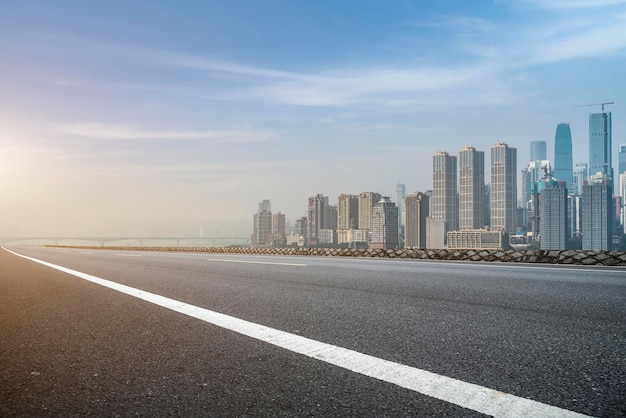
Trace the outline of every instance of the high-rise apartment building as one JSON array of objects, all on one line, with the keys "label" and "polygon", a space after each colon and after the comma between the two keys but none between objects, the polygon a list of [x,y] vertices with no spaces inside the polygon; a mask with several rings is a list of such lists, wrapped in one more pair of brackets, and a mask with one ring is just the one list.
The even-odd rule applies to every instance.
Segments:
[{"label": "high-rise apartment building", "polygon": [[587,163],[577,163],[573,170],[573,181],[576,186],[575,194],[580,195],[582,194],[582,189],[584,181],[588,174],[587,171]]},{"label": "high-rise apartment building", "polygon": [[580,238],[582,231],[582,197],[579,195],[568,195],[568,225],[569,233],[570,237]]},{"label": "high-rise apartment building", "polygon": [[358,219],[359,197],[355,195],[341,194],[338,198],[338,203],[337,230],[359,229]]},{"label": "high-rise apartment building", "polygon": [[271,245],[272,229],[272,217],[270,200],[264,200],[258,204],[258,211],[253,216],[253,232],[251,240],[253,246]]},{"label": "high-rise apartment building", "polygon": [[540,180],[544,177],[546,172],[551,174],[552,168],[549,160],[537,160],[535,161],[530,161],[526,167],[521,172],[521,185],[522,189],[520,206],[528,208],[532,197],[532,185]]},{"label": "high-rise apartment building", "polygon": [[402,238],[404,231],[404,200],[406,196],[406,188],[405,184],[398,183],[396,187],[397,197],[396,204],[398,208],[398,219],[399,225],[398,229],[399,233],[399,237]]},{"label": "high-rise apartment building", "polygon": [[459,160],[459,229],[479,229],[484,227],[484,204],[485,182],[484,151],[478,151],[473,147],[466,146],[460,151]]},{"label": "high-rise apartment building", "polygon": [[308,222],[307,217],[302,217],[295,220],[294,227],[293,233],[298,236],[302,240],[298,239],[304,244],[302,245],[306,245],[308,241],[307,242],[308,228],[307,226]]},{"label": "high-rise apartment building", "polygon": [[567,188],[574,194],[573,183],[573,166],[571,130],[569,124],[565,123],[561,123],[557,125],[555,136],[555,146],[554,153],[555,157],[554,162],[554,169],[553,176],[559,181],[565,182]]},{"label": "high-rise apartment building", "polygon": [[359,229],[371,230],[371,225],[373,209],[373,206],[380,201],[381,197],[380,193],[370,192],[363,192],[359,194],[359,206],[358,213],[359,219],[358,223],[359,225]]},{"label": "high-rise apartment building", "polygon": [[619,146],[618,161],[618,166],[619,172],[617,176],[618,177],[619,193],[618,193],[621,198],[621,223],[624,228],[626,234],[626,144],[622,144]]},{"label": "high-rise apartment building", "polygon": [[325,204],[324,209],[324,216],[323,229],[330,229],[336,231],[338,226],[338,206],[334,205]]},{"label": "high-rise apartment building", "polygon": [[517,225],[517,149],[510,147],[504,143],[496,143],[491,149],[491,183],[490,192],[491,230],[503,230],[506,232],[515,232]]},{"label": "high-rise apartment building", "polygon": [[626,177],[626,170],[620,174],[619,179],[619,189],[620,187],[619,193],[621,197],[621,205],[622,203],[621,212],[621,223],[624,229],[624,233],[626,234]]},{"label": "high-rise apartment building", "polygon": [[567,210],[567,197],[568,195],[565,182],[552,179],[545,181],[544,187],[539,194],[539,201],[540,223],[539,227],[540,235],[540,249],[545,250],[562,250],[566,249],[569,234]]},{"label": "high-rise apartment building", "polygon": [[445,221],[445,232],[458,229],[458,220],[459,212],[458,207],[457,184],[457,157],[449,155],[447,152],[438,151],[433,157],[433,184],[432,207],[431,218],[438,219]]},{"label": "high-rise apartment building", "polygon": [[308,245],[318,245],[320,240],[320,230],[324,228],[324,216],[325,212],[324,209],[327,204],[328,206],[328,197],[324,196],[320,194],[316,194],[308,199],[307,221],[307,237]]},{"label": "high-rise apartment building", "polygon": [[612,195],[613,189],[612,180],[606,174],[601,174],[589,176],[585,181],[583,186],[582,203],[582,250],[608,250],[612,249],[612,234],[615,215],[612,200]]},{"label": "high-rise apartment building", "polygon": [[407,195],[404,201],[405,215],[405,237],[404,244],[405,248],[415,248],[426,249],[427,227],[427,219],[429,216],[429,197],[424,193],[416,192]]},{"label": "high-rise apartment building", "polygon": [[531,147],[530,152],[530,160],[532,161],[543,160],[547,160],[547,145],[545,141],[531,141],[530,146]]},{"label": "high-rise apartment building", "polygon": [[285,214],[280,212],[280,211],[272,215],[272,225],[273,245],[280,246],[286,245],[287,239],[286,218]]},{"label": "high-rise apartment building", "polygon": [[611,112],[604,112],[600,113],[593,113],[589,115],[589,175],[594,176],[598,173],[603,173],[614,179],[614,175],[612,165],[612,139]]},{"label": "high-rise apartment building", "polygon": [[398,247],[398,207],[387,197],[382,197],[379,202],[374,205],[372,216],[372,229],[371,227],[372,236],[370,248],[394,249]]}]

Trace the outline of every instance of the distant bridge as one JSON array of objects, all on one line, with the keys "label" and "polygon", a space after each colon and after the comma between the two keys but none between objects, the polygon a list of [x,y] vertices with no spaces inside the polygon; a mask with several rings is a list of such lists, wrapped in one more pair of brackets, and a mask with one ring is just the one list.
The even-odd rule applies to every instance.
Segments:
[{"label": "distant bridge", "polygon": [[145,246],[149,247],[164,246],[209,246],[250,245],[250,237],[174,237],[170,236],[144,237],[70,237],[55,236],[53,237],[0,237],[0,242],[4,245],[88,245],[92,246],[97,245],[102,247],[109,246]]}]

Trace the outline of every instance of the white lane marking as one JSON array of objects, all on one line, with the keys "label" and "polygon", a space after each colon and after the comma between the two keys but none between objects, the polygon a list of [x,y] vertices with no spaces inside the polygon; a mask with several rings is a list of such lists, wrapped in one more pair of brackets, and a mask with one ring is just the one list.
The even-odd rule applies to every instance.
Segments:
[{"label": "white lane marking", "polygon": [[411,390],[441,400],[496,417],[526,417],[530,416],[553,417],[588,417],[582,414],[462,381],[343,348],[254,323],[117,283],[91,275],[16,253],[3,247],[7,251],[15,255],[83,279],[209,323],[330,364]]},{"label": "white lane marking", "polygon": [[221,262],[240,263],[259,264],[274,265],[289,266],[306,267],[307,265],[308,264],[290,263],[268,262],[254,261],[238,260],[220,259],[210,258],[206,258],[206,260],[211,261]]},{"label": "white lane marking", "polygon": [[128,254],[116,253],[118,254],[114,254],[118,256],[129,257],[140,257],[143,255],[137,254]]}]

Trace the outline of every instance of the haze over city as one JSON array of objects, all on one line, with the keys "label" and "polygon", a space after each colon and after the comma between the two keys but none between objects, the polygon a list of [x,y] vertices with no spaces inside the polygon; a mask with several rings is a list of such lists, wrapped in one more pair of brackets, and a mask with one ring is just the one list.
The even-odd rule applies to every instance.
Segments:
[{"label": "haze over city", "polygon": [[242,1],[222,2],[80,2],[6,2],[0,14],[0,236],[128,236],[173,235],[249,236],[259,200],[270,199],[274,210],[284,212],[290,220],[306,215],[307,197],[320,192],[334,200],[341,193],[377,192],[394,197],[397,182],[405,183],[408,192],[432,189],[432,155],[439,150],[455,155],[467,144],[486,152],[498,141],[518,148],[518,169],[529,160],[530,141],[548,141],[548,158],[553,160],[555,128],[561,121],[571,125],[574,163],[588,161],[588,114],[601,108],[578,106],[612,100],[613,146],[626,142],[626,84],[622,78],[626,62],[626,1],[551,1],[411,2],[353,1],[331,2]]}]

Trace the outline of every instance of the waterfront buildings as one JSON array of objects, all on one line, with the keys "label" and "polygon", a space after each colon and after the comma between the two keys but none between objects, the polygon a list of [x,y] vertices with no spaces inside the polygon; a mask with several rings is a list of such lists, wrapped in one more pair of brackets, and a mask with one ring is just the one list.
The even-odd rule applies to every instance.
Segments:
[{"label": "waterfront buildings", "polygon": [[460,151],[459,160],[459,229],[478,229],[484,227],[484,203],[485,181],[484,152],[478,151],[473,147],[466,146]]},{"label": "waterfront buildings", "polygon": [[429,216],[429,196],[424,193],[416,192],[407,195],[404,201],[405,215],[405,231],[404,244],[405,248],[417,248],[422,249],[426,248],[427,228],[427,219]]},{"label": "waterfront buildings", "polygon": [[557,125],[555,136],[554,161],[554,169],[553,176],[559,181],[565,182],[567,188],[573,193],[573,169],[572,146],[572,138],[569,124],[565,123],[561,123]]},{"label": "waterfront buildings", "polygon": [[612,163],[612,139],[611,112],[603,112],[601,113],[593,113],[589,115],[589,175],[594,176],[598,173],[602,173],[614,179]]},{"label": "waterfront buildings", "polygon": [[583,186],[582,202],[582,250],[608,250],[612,249],[612,234],[615,215],[612,199],[613,184],[611,178],[602,173],[588,177]]},{"label": "waterfront buildings", "polygon": [[432,206],[431,218],[442,220],[445,224],[444,235],[445,238],[445,232],[458,229],[458,215],[459,217],[457,190],[457,157],[449,155],[447,152],[438,151],[433,157],[433,183]]},{"label": "waterfront buildings", "polygon": [[398,207],[387,197],[382,197],[379,202],[374,205],[372,214],[371,235],[371,248],[394,249],[398,247]]},{"label": "waterfront buildings", "polygon": [[506,232],[515,232],[517,225],[517,149],[510,147],[505,143],[498,142],[491,149],[491,183],[490,192],[491,230],[502,230]]}]

